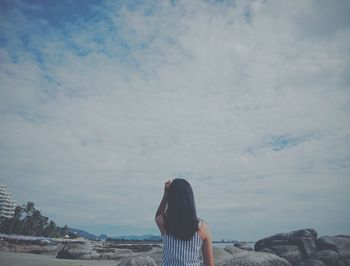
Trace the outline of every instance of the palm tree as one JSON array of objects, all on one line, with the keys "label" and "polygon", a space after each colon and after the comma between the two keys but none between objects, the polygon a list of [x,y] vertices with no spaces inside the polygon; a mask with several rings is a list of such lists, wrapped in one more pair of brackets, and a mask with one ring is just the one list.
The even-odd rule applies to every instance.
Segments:
[{"label": "palm tree", "polygon": [[16,223],[16,226],[19,222],[22,215],[22,211],[23,211],[21,206],[16,206],[15,211],[14,209],[14,214],[12,218],[12,221],[11,226],[9,232],[9,234],[11,234],[14,226]]},{"label": "palm tree", "polygon": [[67,224],[63,227],[58,227],[54,221],[49,221],[49,218],[42,215],[40,211],[35,209],[33,202],[29,202],[25,205],[21,206],[17,206],[15,209],[14,216],[11,218],[5,218],[0,221],[0,232],[5,233],[21,233],[27,235],[58,237],[67,234],[69,230]]},{"label": "palm tree", "polygon": [[66,225],[62,228],[61,229],[61,236],[63,237],[68,234],[69,230],[67,225]]},{"label": "palm tree", "polygon": [[[24,217],[22,225],[22,232],[23,234],[27,234],[30,233],[30,228],[26,228],[26,226],[30,226],[30,223],[32,223],[32,217],[35,210],[34,203],[32,202],[27,202],[26,206],[23,206],[24,211],[25,209],[26,217]],[[29,224],[26,223],[30,222],[29,223]]]},{"label": "palm tree", "polygon": [[27,202],[27,204],[25,208],[26,214],[26,216],[32,216],[32,214],[33,214],[35,210],[34,203],[32,202]]},{"label": "palm tree", "polygon": [[54,221],[50,221],[48,225],[45,230],[45,232],[46,236],[50,237],[54,237],[56,234],[57,228],[56,230],[56,225]]},{"label": "palm tree", "polygon": [[40,215],[42,216],[39,217],[38,226],[38,235],[42,236],[43,235],[45,234],[45,230],[48,225],[48,219],[49,221],[48,217]]},{"label": "palm tree", "polygon": [[41,216],[42,218],[40,211],[38,210],[34,210],[32,217],[31,236],[32,235],[36,236],[37,231],[40,224]]}]

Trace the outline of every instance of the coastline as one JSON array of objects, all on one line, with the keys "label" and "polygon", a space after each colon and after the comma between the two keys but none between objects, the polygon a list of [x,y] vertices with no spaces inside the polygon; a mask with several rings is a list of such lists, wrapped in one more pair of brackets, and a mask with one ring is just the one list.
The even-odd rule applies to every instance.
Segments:
[{"label": "coastline", "polygon": [[[61,239],[35,239],[35,237],[22,237],[13,235],[7,238],[1,236],[0,247],[0,266],[18,266],[22,265],[37,266],[89,266],[93,265],[110,266],[137,266],[141,265],[148,266],[161,265],[162,251],[162,245],[153,242],[132,244],[128,241],[97,241],[80,238],[71,240]],[[296,265],[300,266],[319,265],[327,266],[340,265],[350,265],[350,235],[319,236],[316,230],[311,228],[306,228],[284,233],[280,233],[260,239],[255,243],[251,242],[221,243],[213,243],[215,265],[220,266],[234,265],[239,266],[257,266],[265,265],[288,266]]]}]

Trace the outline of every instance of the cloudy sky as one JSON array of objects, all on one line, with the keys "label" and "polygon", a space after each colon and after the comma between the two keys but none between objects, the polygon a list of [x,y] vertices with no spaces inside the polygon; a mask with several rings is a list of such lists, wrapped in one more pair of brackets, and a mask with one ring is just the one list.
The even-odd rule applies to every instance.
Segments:
[{"label": "cloudy sky", "polygon": [[322,234],[350,234],[349,186],[350,182],[350,2],[345,0],[295,1],[224,1],[199,0],[183,1],[91,1],[0,0],[0,177],[20,203],[34,201],[37,208],[60,224],[83,229],[96,234],[105,233],[112,235],[158,233],[153,218],[162,194],[164,181],[173,177],[186,177],[194,187],[198,216],[207,221],[215,239],[224,238],[254,240],[275,233],[310,227]]}]

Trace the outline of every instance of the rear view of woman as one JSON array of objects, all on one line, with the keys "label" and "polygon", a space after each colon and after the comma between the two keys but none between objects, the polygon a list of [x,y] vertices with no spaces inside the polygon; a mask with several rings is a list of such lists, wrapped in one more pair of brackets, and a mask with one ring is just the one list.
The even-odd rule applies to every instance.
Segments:
[{"label": "rear view of woman", "polygon": [[163,253],[162,262],[163,266],[201,266],[199,265],[211,266],[215,265],[214,264],[211,235],[207,224],[197,218],[193,192],[189,183],[183,179],[173,179],[175,180],[165,182],[164,195],[157,211],[155,219],[163,238]]}]

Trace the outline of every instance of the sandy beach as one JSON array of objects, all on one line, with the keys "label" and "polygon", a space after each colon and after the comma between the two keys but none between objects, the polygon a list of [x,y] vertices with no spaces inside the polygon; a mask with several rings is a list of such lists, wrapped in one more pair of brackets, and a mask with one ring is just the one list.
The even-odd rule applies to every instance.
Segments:
[{"label": "sandy beach", "polygon": [[0,253],[0,266],[94,266],[98,265],[103,266],[115,266],[116,262],[113,260],[73,260],[57,259],[52,255],[40,255],[25,253],[1,252]]}]

